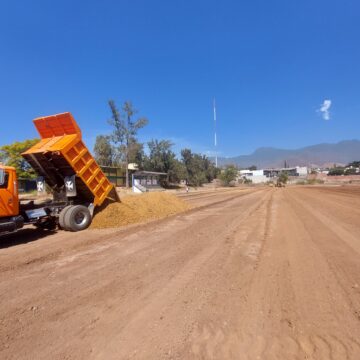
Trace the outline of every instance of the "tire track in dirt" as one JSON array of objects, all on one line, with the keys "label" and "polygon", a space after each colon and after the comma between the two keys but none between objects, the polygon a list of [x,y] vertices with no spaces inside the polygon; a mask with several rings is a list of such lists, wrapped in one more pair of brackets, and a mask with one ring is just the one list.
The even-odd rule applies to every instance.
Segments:
[{"label": "tire track in dirt", "polygon": [[[223,192],[201,195],[200,194],[195,196],[183,197],[184,200],[195,207],[195,209],[202,208],[213,205],[229,201],[238,197],[244,196],[260,191],[260,192],[266,190],[263,188],[253,188],[249,189],[244,189],[224,191]],[[215,200],[220,197],[222,200]]]},{"label": "tire track in dirt", "polygon": [[[334,202],[331,207],[325,207],[319,208],[318,202],[314,194],[310,199],[301,192],[292,191],[291,195],[293,200],[292,205],[299,218],[303,219],[312,241],[316,248],[323,256],[331,273],[331,278],[337,282],[338,290],[342,293],[343,305],[349,310],[348,314],[353,316],[355,323],[355,333],[360,334],[360,289],[359,285],[360,281],[360,273],[359,252],[353,252],[357,249],[356,236],[346,229],[347,224],[337,221],[338,219],[334,215],[335,210],[342,210],[342,206]],[[360,342],[355,340],[352,336],[353,330],[347,340],[353,342],[352,350],[355,347],[358,354],[360,354]],[[316,227],[320,229],[316,232],[316,236],[313,236],[311,230]],[[359,237],[357,237],[357,242],[360,242]],[[338,206],[340,209],[333,209]],[[352,326],[349,323],[348,327]]]},{"label": "tire track in dirt", "polygon": [[[185,349],[185,355],[178,357],[183,358],[225,359],[232,358],[240,359],[242,354],[246,347],[246,335],[240,336],[237,332],[239,328],[238,320],[236,315],[241,314],[242,308],[248,301],[249,294],[246,289],[250,287],[262,257],[267,238],[271,233],[271,219],[273,191],[271,191],[267,197],[263,199],[262,203],[250,217],[239,227],[234,235],[234,243],[228,258],[223,266],[223,279],[225,287],[219,288],[217,293],[213,300],[213,309],[207,309],[207,312],[213,314],[213,318],[200,321],[195,328],[188,345]],[[215,307],[220,310],[218,314],[214,314]],[[239,348],[240,343],[245,346]]]},{"label": "tire track in dirt", "polygon": [[[110,353],[125,358],[127,353],[134,354],[128,358],[183,358],[177,347],[186,342],[192,331],[197,318],[206,312],[206,305],[210,302],[214,292],[218,291],[217,286],[224,282],[223,275],[223,269],[229,258],[233,245],[238,239],[238,233],[251,216],[256,218],[259,211],[263,206],[264,197],[249,206],[238,220],[220,237],[216,236],[216,241],[211,241],[196,258],[191,258],[191,263],[184,267],[161,292],[156,294],[140,313],[135,316],[129,324],[121,330],[121,335],[112,341],[113,345],[107,344],[106,356]],[[136,349],[136,344],[145,342],[150,344],[155,342],[159,335],[161,330],[161,339],[164,344],[159,353],[158,349],[147,348],[146,352]],[[172,343],[171,339],[177,335],[178,328],[183,329],[175,347],[167,345]],[[183,319],[179,319],[179,310],[181,306],[187,309]],[[162,330],[158,329],[159,322],[156,317],[158,307],[164,310],[159,315]],[[105,354],[100,351],[95,352],[95,358],[102,358]],[[242,242],[243,253],[248,250],[248,243]],[[126,350],[119,349],[119,342],[126,344]],[[176,327],[174,328],[173,318],[177,318]],[[211,282],[209,283],[208,274],[211,274]],[[159,330],[155,335],[154,327]],[[265,198],[270,196],[266,193]],[[186,305],[191,304],[191,308]]]},{"label": "tire track in dirt", "polygon": [[[104,339],[106,343],[99,345],[99,349],[106,349],[110,339],[123,331],[131,322],[144,329],[144,322],[137,324],[138,314],[145,308],[144,304],[152,304],[158,310],[153,310],[152,315],[162,312],[158,306],[159,300],[159,291],[167,299],[169,292],[174,294],[173,300],[181,287],[190,288],[186,301],[191,305],[193,292],[200,305],[206,298],[208,291],[201,289],[201,283],[196,283],[197,290],[186,284],[196,277],[199,268],[206,267],[206,263],[221,245],[226,236],[230,237],[234,228],[238,227],[238,222],[260,204],[264,194],[253,194],[245,197],[232,199],[200,210],[181,215],[163,222],[150,224],[146,227],[140,227],[143,231],[134,232],[119,242],[116,235],[112,237],[112,246],[101,245],[102,249],[96,253],[96,246],[74,260],[72,252],[63,255],[61,259],[47,262],[25,272],[18,268],[16,273],[25,275],[17,278],[16,287],[9,281],[1,281],[1,289],[14,299],[14,305],[8,303],[6,307],[6,316],[0,316],[3,322],[2,330],[7,334],[4,345],[19,341],[22,348],[41,353],[43,358],[56,358],[58,354],[72,354],[76,358],[84,358],[83,348],[78,345],[79,339],[86,337],[89,341],[89,348],[95,347],[99,339]],[[47,339],[47,343],[53,343],[52,348],[43,349],[43,334],[38,322],[33,321],[33,311],[27,311],[35,305],[38,319],[48,319],[51,325]],[[50,334],[58,334],[68,339],[65,345],[56,346],[56,340]],[[182,300],[179,301],[176,314],[182,307]],[[34,293],[34,282],[41,284]],[[164,307],[167,313],[169,304],[166,300]],[[32,343],[30,348],[26,346],[26,339]],[[114,317],[114,310],[118,308],[118,315]],[[22,288],[22,294],[17,293],[18,288]],[[219,253],[225,254],[226,246]],[[161,320],[162,326],[167,322]],[[108,336],[103,336],[109,331]]]},{"label": "tire track in dirt", "polygon": [[[10,249],[6,252],[11,256],[7,256],[0,252],[0,272],[12,271],[16,269],[24,268],[24,271],[28,271],[32,265],[37,266],[40,264],[46,263],[50,260],[55,260],[68,255],[68,251],[73,251],[76,255],[82,249],[86,249],[91,245],[95,245],[99,243],[106,244],[114,237],[120,236],[124,238],[124,242],[131,235],[137,236],[139,231],[152,231],[153,226],[159,224],[160,228],[161,226],[179,216],[176,214],[163,219],[154,220],[144,223],[135,224],[116,229],[94,230],[86,230],[75,236],[81,241],[76,241],[73,234],[61,231],[56,234],[50,234],[48,239],[42,239],[30,244],[22,245],[21,247],[26,247],[17,262],[14,262],[12,253],[15,252]],[[264,189],[249,190],[244,190],[229,194],[224,199],[223,192],[214,194],[209,202],[205,203],[194,201],[195,208],[184,212],[190,214],[216,205],[225,204],[239,197],[251,195],[258,191],[264,191]],[[20,231],[17,236],[21,236],[24,234]],[[27,251],[29,256],[23,256]],[[43,246],[45,242],[49,246]],[[38,231],[34,228],[33,232]],[[23,236],[29,236],[28,233]],[[9,258],[9,264],[6,263]]]},{"label": "tire track in dirt", "polygon": [[293,189],[295,194],[301,192],[305,198],[314,203],[313,198],[315,196],[318,200],[315,205],[323,207],[325,206],[332,209],[332,215],[337,217],[335,218],[341,217],[342,222],[346,222],[353,225],[357,223],[356,219],[357,220],[360,215],[360,194],[350,192],[351,188],[346,191],[335,191],[336,189],[331,190],[327,189],[321,189],[314,187],[316,188],[306,188],[307,191],[304,192],[302,188],[297,189]]},{"label": "tire track in dirt", "polygon": [[[354,296],[354,291],[349,291],[359,278],[360,267],[358,263],[358,255],[351,250],[348,245],[349,241],[342,236],[350,236],[348,232],[338,231],[342,226],[338,218],[334,218],[330,224],[327,217],[317,209],[316,202],[312,194],[312,204],[306,191],[293,189],[285,192],[290,207],[304,229],[304,239],[308,239],[307,243],[309,256],[317,258],[316,263],[318,274],[312,276],[313,283],[308,285],[319,299],[319,311],[311,317],[312,322],[319,317],[317,326],[326,320],[328,324],[327,328],[322,324],[321,334],[317,328],[317,334],[310,336],[312,345],[307,352],[316,358],[323,359],[329,358],[334,359],[357,359],[360,352],[360,345],[353,333],[360,334],[360,324],[357,318],[356,312],[360,305],[358,300],[358,296]],[[343,261],[344,245],[347,250],[346,258],[347,267]],[[333,202],[332,207],[328,208],[330,214],[338,204]],[[322,311],[325,306],[329,307],[327,313]],[[323,343],[322,348],[317,342]]]},{"label": "tire track in dirt", "polygon": [[[268,217],[268,226],[273,229],[264,243],[252,276],[239,289],[237,295],[230,300],[228,306],[232,308],[232,314],[239,314],[225,330],[215,325],[205,325],[195,333],[193,351],[194,358],[219,359],[302,359],[306,358],[317,359],[358,359],[360,347],[355,334],[359,334],[358,321],[354,318],[351,305],[347,300],[348,295],[342,291],[341,283],[349,284],[344,278],[337,279],[322,252],[312,243],[314,237],[320,233],[318,221],[313,228],[308,218],[299,218],[299,213],[304,214],[303,210],[298,212],[293,209],[294,199],[290,199],[282,189],[275,192],[272,208],[272,217]],[[220,312],[226,319],[226,310]],[[242,277],[247,275],[242,270]],[[244,299],[240,303],[237,299]]]},{"label": "tire track in dirt", "polygon": [[[359,253],[355,251],[357,234],[360,224],[349,224],[346,218],[353,220],[349,196],[335,195],[322,202],[324,194],[313,189],[288,187],[284,189],[265,188],[244,196],[222,195],[214,198],[213,204],[164,220],[104,234],[102,242],[84,237],[85,245],[80,241],[64,247],[59,257],[0,273],[0,292],[7,295],[0,297],[0,358],[5,359],[238,359],[343,359],[358,360],[360,352],[360,270]],[[15,249],[7,251],[7,264],[11,266],[10,253],[14,256],[14,263],[42,256],[49,250],[41,248],[45,244],[50,247],[50,241],[28,248],[25,256]],[[54,250],[62,249],[58,239]]]}]

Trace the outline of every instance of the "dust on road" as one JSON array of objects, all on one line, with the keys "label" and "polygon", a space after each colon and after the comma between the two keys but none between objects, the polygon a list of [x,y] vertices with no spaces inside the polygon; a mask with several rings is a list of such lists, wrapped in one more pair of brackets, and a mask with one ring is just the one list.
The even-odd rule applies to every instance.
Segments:
[{"label": "dust on road", "polygon": [[0,358],[5,359],[309,359],[360,359],[360,228],[360,195],[359,190],[291,187],[283,189],[261,189],[204,195],[187,200],[200,208],[156,222],[113,230],[89,230],[75,235],[63,232],[31,242],[0,249]]}]

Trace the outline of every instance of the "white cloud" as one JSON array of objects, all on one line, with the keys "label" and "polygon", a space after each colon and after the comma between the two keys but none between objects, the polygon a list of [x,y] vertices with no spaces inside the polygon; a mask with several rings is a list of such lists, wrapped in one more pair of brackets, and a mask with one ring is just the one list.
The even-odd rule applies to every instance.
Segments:
[{"label": "white cloud", "polygon": [[321,113],[324,120],[330,120],[330,108],[332,104],[332,101],[329,99],[325,99],[320,108],[320,109],[317,111]]}]

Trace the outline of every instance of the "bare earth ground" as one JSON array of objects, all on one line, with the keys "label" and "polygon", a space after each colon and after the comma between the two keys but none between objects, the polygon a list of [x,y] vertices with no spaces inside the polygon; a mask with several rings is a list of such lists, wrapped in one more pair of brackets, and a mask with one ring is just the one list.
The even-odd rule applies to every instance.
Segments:
[{"label": "bare earth ground", "polygon": [[181,196],[200,208],[164,220],[120,229],[92,230],[74,234],[63,232],[47,236],[28,230],[0,241],[0,359],[360,359],[360,188],[289,187],[279,189],[262,188],[196,193]]}]

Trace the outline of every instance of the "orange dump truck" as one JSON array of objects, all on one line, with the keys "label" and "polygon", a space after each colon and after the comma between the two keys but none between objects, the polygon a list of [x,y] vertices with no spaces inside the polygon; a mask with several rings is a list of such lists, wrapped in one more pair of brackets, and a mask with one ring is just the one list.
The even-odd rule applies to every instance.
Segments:
[{"label": "orange dump truck", "polygon": [[15,168],[0,166],[0,233],[15,231],[25,224],[33,224],[42,228],[53,229],[58,225],[63,229],[71,231],[79,231],[88,227],[91,222],[95,207],[100,205],[107,199],[114,201],[118,200],[116,192],[114,187],[104,174],[82,141],[81,131],[70,113],[64,113],[35,119],[34,123],[42,139],[22,155],[38,174],[37,185],[38,193],[45,192],[45,188],[50,188],[53,195],[53,199],[40,202],[28,201],[23,203],[19,202]]}]

